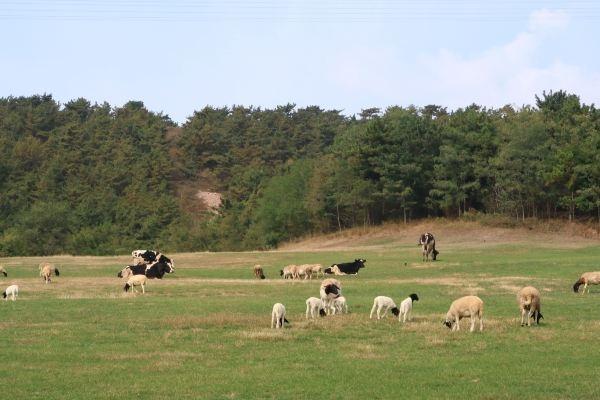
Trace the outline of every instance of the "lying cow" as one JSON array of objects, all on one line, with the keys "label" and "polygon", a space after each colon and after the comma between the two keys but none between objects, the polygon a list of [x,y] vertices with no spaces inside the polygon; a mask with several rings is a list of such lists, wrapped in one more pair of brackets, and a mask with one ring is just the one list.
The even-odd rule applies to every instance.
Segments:
[{"label": "lying cow", "polygon": [[147,278],[152,279],[162,279],[165,274],[174,272],[173,261],[167,257],[159,253],[159,255],[156,261],[150,264],[145,264],[131,265],[124,268],[117,274],[117,277],[121,278],[130,274],[135,275],[146,275]]},{"label": "lying cow", "polygon": [[326,274],[333,274],[338,275],[351,274],[356,275],[361,268],[365,268],[364,262],[365,264],[366,260],[364,259],[355,259],[355,261],[350,263],[344,263],[332,264],[331,267],[325,269],[324,272]]}]

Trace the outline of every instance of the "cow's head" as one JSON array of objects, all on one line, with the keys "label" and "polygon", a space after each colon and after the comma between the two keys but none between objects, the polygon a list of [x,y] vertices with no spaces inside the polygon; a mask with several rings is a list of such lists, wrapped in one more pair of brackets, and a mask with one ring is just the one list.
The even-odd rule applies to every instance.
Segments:
[{"label": "cow's head", "polygon": [[359,264],[358,265],[359,270],[361,268],[365,268],[364,262],[365,264],[366,260],[367,259],[355,259],[355,263]]},{"label": "cow's head", "polygon": [[166,265],[168,268],[164,270],[167,273],[173,273],[174,271],[174,262],[169,258],[162,254],[158,253],[157,256],[157,261],[155,262],[160,263]]}]

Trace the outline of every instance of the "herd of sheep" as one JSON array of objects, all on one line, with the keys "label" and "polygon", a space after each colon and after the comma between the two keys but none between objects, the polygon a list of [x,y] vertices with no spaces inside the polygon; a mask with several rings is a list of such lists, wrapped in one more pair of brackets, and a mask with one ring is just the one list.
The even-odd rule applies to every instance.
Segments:
[{"label": "herd of sheep", "polygon": [[[124,292],[139,286],[144,294],[148,277],[161,279],[164,274],[173,272],[173,261],[158,252],[147,250],[136,250],[131,253],[134,258],[134,264],[126,267],[117,274],[125,280]],[[309,297],[306,301],[306,319],[349,312],[346,299],[342,294],[342,286],[339,280],[331,278],[322,280],[319,291],[319,297]],[[353,262],[336,264],[324,269],[321,264],[289,265],[280,270],[280,276],[285,279],[310,279],[328,274],[333,275],[356,275],[360,268],[364,268],[365,259],[357,259]],[[443,323],[453,331],[460,329],[459,320],[470,317],[470,331],[474,332],[476,322],[479,321],[479,330],[483,331],[483,319],[484,303],[478,296],[464,296],[452,302]],[[414,302],[419,300],[417,293],[412,293],[397,306],[392,298],[385,296],[375,296],[370,314],[370,320],[376,315],[378,320],[384,318],[389,311],[402,322],[411,321],[411,314]],[[517,298],[521,319],[521,326],[530,326],[532,318],[537,325],[542,317],[540,292],[532,286],[527,286],[518,291]],[[582,284],[583,292],[589,291],[589,285],[600,285],[600,272],[585,272],[572,287],[576,294]],[[428,260],[431,254],[434,261],[439,253],[435,248],[435,240],[432,234],[426,233],[420,236],[419,243],[422,247],[424,260]],[[281,328],[287,323],[285,306],[281,303],[276,303],[272,308],[271,328]],[[39,274],[46,284],[50,283],[52,275],[59,276],[59,270],[52,264],[46,262],[39,264]],[[19,286],[14,284],[7,287],[2,295],[6,301],[10,297],[14,302],[18,296]],[[265,279],[264,269],[259,265],[254,265],[253,270],[255,278]],[[7,270],[0,265],[0,275],[8,276]]]}]

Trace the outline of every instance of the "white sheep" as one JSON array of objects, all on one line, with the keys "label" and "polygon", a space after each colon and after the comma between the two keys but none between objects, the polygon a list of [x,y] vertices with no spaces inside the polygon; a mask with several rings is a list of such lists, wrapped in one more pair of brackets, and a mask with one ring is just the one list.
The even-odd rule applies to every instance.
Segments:
[{"label": "white sheep", "polygon": [[600,272],[596,271],[597,272],[586,272],[582,274],[578,281],[574,284],[573,289],[575,293],[577,293],[580,285],[584,285],[583,289],[582,294],[584,294],[587,287],[589,293],[588,285],[596,285],[600,284]]},{"label": "white sheep", "polygon": [[412,319],[411,316],[413,304],[414,301],[418,301],[419,299],[417,294],[414,293],[409,295],[409,297],[408,297],[402,301],[400,305],[400,309],[399,320],[402,320],[402,322],[406,322],[408,318],[409,322]]},{"label": "white sheep", "polygon": [[348,308],[345,296],[341,296],[332,300],[331,308],[332,314],[341,313],[343,312],[348,313]]},{"label": "white sheep", "polygon": [[280,303],[275,303],[272,310],[271,328],[283,328],[283,326],[284,322],[289,324],[289,321],[285,318],[286,312],[285,306],[284,305]]},{"label": "white sheep", "polygon": [[8,300],[8,296],[10,295],[12,300],[15,301],[18,294],[19,287],[15,284],[16,285],[11,285],[7,287],[7,288],[3,293],[2,295],[5,300]]},{"label": "white sheep", "polygon": [[456,331],[460,330],[459,321],[464,317],[470,317],[471,325],[470,332],[473,332],[475,328],[475,317],[479,318],[481,332],[483,329],[483,302],[478,296],[465,296],[456,300],[452,303],[443,323],[453,331],[456,330]]},{"label": "white sheep", "polygon": [[[399,316],[399,310],[392,298],[385,296],[376,296],[374,300],[370,315],[371,320],[376,309],[377,311],[377,318],[378,320],[385,316],[388,310],[391,309],[392,314],[395,316]],[[382,316],[380,313],[383,308],[384,310]]]},{"label": "white sheep", "polygon": [[321,316],[325,316],[326,314],[324,309],[324,305],[321,299],[315,297],[311,297],[306,300],[306,319],[310,318],[309,317],[309,312],[311,317],[311,318],[315,318],[318,314]]},{"label": "white sheep", "polygon": [[536,323],[539,324],[539,320],[543,318],[541,311],[541,306],[540,295],[539,291],[535,288],[531,286],[523,287],[518,293],[517,298],[521,315],[521,326],[525,326],[525,315],[527,315],[527,325],[530,326],[530,318],[533,318]]},{"label": "white sheep", "polygon": [[322,281],[320,288],[320,297],[324,304],[326,312],[329,312],[331,308],[331,304],[334,299],[341,296],[341,292],[342,288],[341,284],[337,279],[329,278]]},{"label": "white sheep", "polygon": [[308,265],[298,265],[300,266],[296,266],[295,271],[294,278],[301,279],[299,278],[308,279],[308,278],[312,279],[312,268]]},{"label": "white sheep", "polygon": [[0,266],[0,273],[1,273],[5,276],[3,277],[7,277],[8,273],[7,275],[7,272],[3,266]]},{"label": "white sheep", "polygon": [[143,294],[145,294],[145,286],[147,282],[147,279],[146,275],[131,275],[127,280],[127,281],[124,287],[124,291],[127,292],[131,288],[136,293],[135,286],[141,286]]}]

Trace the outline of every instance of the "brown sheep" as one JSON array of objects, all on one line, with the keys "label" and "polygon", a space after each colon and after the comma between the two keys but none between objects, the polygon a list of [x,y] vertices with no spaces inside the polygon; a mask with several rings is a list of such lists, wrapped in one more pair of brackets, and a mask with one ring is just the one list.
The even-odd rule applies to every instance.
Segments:
[{"label": "brown sheep", "polygon": [[574,284],[573,289],[576,294],[580,286],[583,284],[584,286],[582,294],[584,294],[587,287],[589,292],[588,285],[596,285],[600,284],[600,272],[587,272],[582,274],[578,281]]},{"label": "brown sheep", "polygon": [[260,265],[255,265],[253,268],[253,273],[254,271],[255,278],[265,279],[264,271]]},{"label": "brown sheep", "polygon": [[539,324],[539,320],[543,318],[541,311],[540,293],[537,289],[531,286],[528,286],[523,288],[518,292],[517,297],[521,314],[521,326],[525,326],[524,319],[527,313],[527,325],[530,326],[530,318],[533,317],[536,323]]}]

